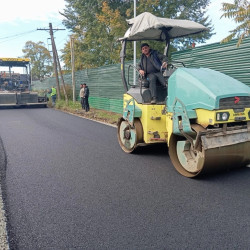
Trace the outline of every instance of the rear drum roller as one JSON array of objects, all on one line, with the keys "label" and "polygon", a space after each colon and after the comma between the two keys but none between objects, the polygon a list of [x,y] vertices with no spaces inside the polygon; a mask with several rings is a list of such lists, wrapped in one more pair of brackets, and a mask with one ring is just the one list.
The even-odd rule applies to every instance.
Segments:
[{"label": "rear drum roller", "polygon": [[134,122],[134,126],[131,126],[127,121],[122,118],[118,121],[118,130],[117,134],[119,143],[122,149],[127,153],[131,153],[135,150],[139,143],[143,141],[143,130],[142,125],[139,119],[135,119]]}]

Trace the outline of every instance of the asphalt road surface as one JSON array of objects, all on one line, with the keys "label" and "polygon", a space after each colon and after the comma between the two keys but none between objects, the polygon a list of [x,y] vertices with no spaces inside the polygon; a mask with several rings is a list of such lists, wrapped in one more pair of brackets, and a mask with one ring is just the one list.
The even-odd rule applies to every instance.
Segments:
[{"label": "asphalt road surface", "polygon": [[14,109],[12,110],[0,110],[0,134],[7,157],[6,173],[5,167],[1,166],[2,176],[2,185],[6,211],[9,242],[11,249],[92,249],[229,249],[250,249],[250,168],[229,171],[197,179],[188,179],[178,174],[171,163],[165,146],[157,147],[144,147],[136,154],[126,154],[120,149],[116,136],[116,128],[51,109]]}]

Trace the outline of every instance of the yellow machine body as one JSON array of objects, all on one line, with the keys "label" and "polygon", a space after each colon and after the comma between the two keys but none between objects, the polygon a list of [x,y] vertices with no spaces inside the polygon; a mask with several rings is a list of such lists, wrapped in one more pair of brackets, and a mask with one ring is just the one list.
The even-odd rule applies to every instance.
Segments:
[{"label": "yellow machine body", "polygon": [[[148,144],[151,143],[163,142],[167,142],[167,135],[168,137],[166,122],[166,105],[152,105],[138,104],[135,100],[135,103],[136,107],[140,109],[142,111],[141,113],[141,117],[139,118],[143,127],[143,136],[144,142]],[[131,96],[127,94],[124,94],[124,107],[125,109],[127,103],[131,98]]]},{"label": "yellow machine body", "polygon": [[[237,110],[236,112],[232,109],[223,110],[211,111],[202,109],[198,109],[196,110],[197,116],[197,123],[201,125],[206,128],[207,126],[211,125],[227,123],[235,122],[240,121],[245,121],[250,120],[250,108],[245,108],[244,110],[239,112]],[[220,120],[220,114],[225,114],[229,117],[228,118],[227,120]]]}]

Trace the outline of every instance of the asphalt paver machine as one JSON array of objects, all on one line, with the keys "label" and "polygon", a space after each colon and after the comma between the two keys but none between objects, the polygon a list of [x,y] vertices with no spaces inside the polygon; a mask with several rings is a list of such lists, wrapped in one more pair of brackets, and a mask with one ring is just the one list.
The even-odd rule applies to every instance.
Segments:
[{"label": "asphalt paver machine", "polygon": [[[47,107],[47,98],[46,94],[43,96],[39,96],[37,92],[31,92],[31,78],[30,59],[26,58],[0,58],[0,107],[26,107],[30,106],[37,107]],[[16,71],[12,70],[15,69]]]},{"label": "asphalt paver machine", "polygon": [[176,170],[185,177],[194,177],[211,172],[216,172],[222,169],[245,166],[250,163],[250,88],[239,81],[217,71],[206,68],[188,68],[183,64],[171,62],[163,73],[167,83],[167,88],[157,86],[157,104],[150,104],[151,97],[150,90],[139,82],[136,86],[128,81],[125,68],[126,46],[127,42],[147,40],[157,40],[167,43],[163,54],[168,55],[170,40],[206,31],[204,26],[189,20],[175,20],[157,17],[149,13],[143,13],[132,19],[128,20],[129,28],[125,34],[120,40],[122,44],[121,56],[121,72],[125,93],[123,97],[123,114],[118,123],[118,130],[117,134],[119,143],[125,153],[134,153],[139,146],[160,143],[167,143],[170,158]]}]

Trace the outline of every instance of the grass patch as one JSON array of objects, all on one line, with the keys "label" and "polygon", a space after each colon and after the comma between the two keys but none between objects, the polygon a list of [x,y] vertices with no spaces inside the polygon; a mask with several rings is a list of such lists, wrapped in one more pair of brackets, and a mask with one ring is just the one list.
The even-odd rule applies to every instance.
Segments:
[{"label": "grass patch", "polygon": [[[116,125],[118,120],[122,115],[121,114],[109,111],[92,108],[90,106],[90,110],[89,112],[85,112],[82,108],[80,103],[78,102],[69,101],[68,106],[67,106],[65,101],[63,100],[61,100],[56,102],[55,109],[57,109],[70,113],[74,114],[91,119],[103,122],[114,125]],[[52,107],[51,102],[50,100],[47,106]]]}]

